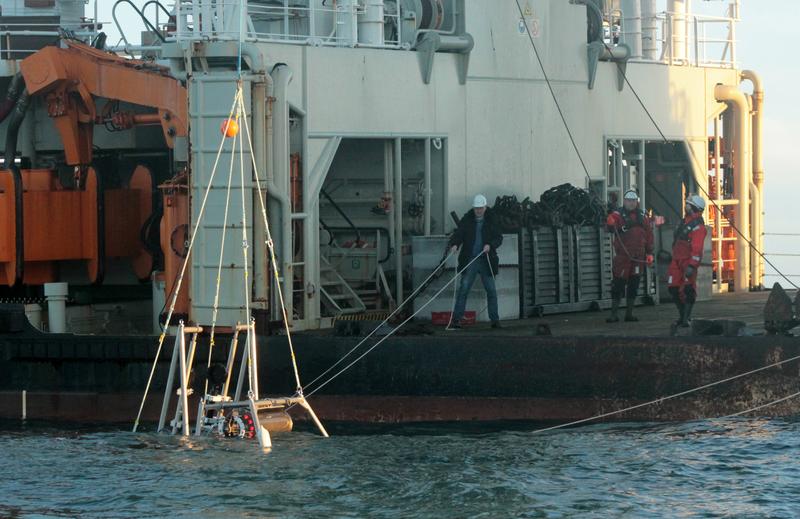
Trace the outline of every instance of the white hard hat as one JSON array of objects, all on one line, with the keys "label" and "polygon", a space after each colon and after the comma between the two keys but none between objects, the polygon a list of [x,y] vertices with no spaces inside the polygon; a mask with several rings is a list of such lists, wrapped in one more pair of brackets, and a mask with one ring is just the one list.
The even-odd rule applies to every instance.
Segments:
[{"label": "white hard hat", "polygon": [[698,195],[694,194],[687,197],[686,202],[688,204],[695,208],[699,211],[704,211],[706,204],[705,199]]},{"label": "white hard hat", "polygon": [[478,194],[474,197],[472,207],[475,208],[480,208],[485,207],[489,204],[487,204],[487,200],[485,196],[481,194]]},{"label": "white hard hat", "polygon": [[626,200],[634,200],[638,202],[639,200],[639,196],[636,190],[632,189],[626,191],[623,198]]}]

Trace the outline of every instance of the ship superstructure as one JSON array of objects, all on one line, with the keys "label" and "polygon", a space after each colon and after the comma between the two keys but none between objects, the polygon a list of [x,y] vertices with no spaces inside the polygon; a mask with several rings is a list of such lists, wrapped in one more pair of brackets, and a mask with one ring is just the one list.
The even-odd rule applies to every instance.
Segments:
[{"label": "ship superstructure", "polygon": [[[87,333],[114,332],[152,333],[167,304],[216,159],[220,134],[238,80],[242,82],[257,169],[249,168],[244,186],[251,195],[231,202],[230,215],[256,214],[254,170],[268,190],[268,208],[289,315],[295,330],[329,327],[335,318],[390,309],[414,291],[413,274],[422,247],[438,247],[474,194],[534,196],[565,182],[588,189],[603,201],[616,205],[627,188],[639,189],[643,206],[666,219],[659,236],[667,250],[686,194],[697,192],[714,200],[709,217],[713,263],[701,285],[708,297],[713,289],[742,291],[762,286],[763,266],[750,242],[760,250],[763,177],[761,130],[764,91],[756,74],[737,68],[735,31],[740,2],[731,2],[721,17],[695,15],[690,0],[518,0],[203,0],[114,4],[114,18],[141,17],[149,30],[135,37],[124,23],[116,23],[124,39],[117,46],[107,40],[96,18],[85,17],[83,1],[1,0],[0,91],[7,87],[4,124],[6,169],[0,201],[2,284],[8,298],[37,298],[46,293],[63,301],[66,282],[70,301],[64,325],[51,315],[49,328]],[[191,256],[187,288],[178,298],[177,315],[200,326],[212,322],[221,234],[247,227],[249,243],[264,243],[263,221],[231,218],[222,229],[226,185],[214,182]],[[238,248],[225,255],[218,305],[220,322],[242,322],[241,279],[245,266]],[[262,321],[281,320],[264,246],[252,247],[252,303]],[[224,150],[216,167],[226,171],[233,156]],[[648,279],[648,295],[659,295],[657,275]],[[743,80],[753,83],[752,96],[739,89]],[[522,254],[505,263],[522,270]]]}]

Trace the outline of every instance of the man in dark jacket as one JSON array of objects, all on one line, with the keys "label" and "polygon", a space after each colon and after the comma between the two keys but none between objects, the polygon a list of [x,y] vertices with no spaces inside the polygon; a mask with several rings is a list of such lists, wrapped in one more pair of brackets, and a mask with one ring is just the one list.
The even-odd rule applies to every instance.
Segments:
[{"label": "man in dark jacket", "polygon": [[480,275],[485,290],[487,294],[488,312],[493,328],[500,328],[495,278],[499,270],[499,259],[496,251],[502,245],[502,234],[494,221],[492,213],[488,208],[485,196],[478,194],[473,201],[473,208],[462,217],[448,244],[451,254],[461,245],[458,261],[458,270],[462,277],[459,285],[450,328],[459,328],[465,310],[467,297],[477,276]]}]

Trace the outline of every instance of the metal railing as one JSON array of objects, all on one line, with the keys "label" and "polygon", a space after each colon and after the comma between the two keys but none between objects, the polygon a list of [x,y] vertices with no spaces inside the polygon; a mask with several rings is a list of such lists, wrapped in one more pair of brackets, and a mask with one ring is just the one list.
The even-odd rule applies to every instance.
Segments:
[{"label": "metal railing", "polygon": [[[665,11],[656,14],[654,18],[628,18],[617,10],[604,12],[604,40],[611,45],[625,41],[626,37],[641,38],[643,51],[645,46],[645,39],[649,40],[648,27],[652,30],[655,49],[650,57],[645,49],[642,55],[632,57],[634,61],[659,62],[671,65],[682,65],[704,67],[736,68],[736,24],[739,20],[736,4],[731,3],[725,16],[717,16],[677,13]],[[632,33],[626,31],[625,21],[641,23],[642,32]]]},{"label": "metal railing", "polygon": [[[266,3],[250,3],[246,0],[183,0],[177,3],[174,27],[165,28],[169,39],[186,40],[202,39],[273,42],[321,46],[350,46],[388,48],[409,48],[403,29],[401,10],[393,4],[387,4],[377,11],[372,11],[369,2],[358,2],[354,0],[331,0],[329,6],[323,7],[312,1],[284,0],[275,0],[271,6]],[[370,23],[380,28],[373,29],[370,39],[359,37],[359,29]],[[249,14],[244,19],[240,15],[243,8]]]},{"label": "metal railing", "polygon": [[[676,13],[664,12],[657,16],[661,26],[660,44],[661,48],[660,60],[671,65],[681,64],[699,66],[707,66],[729,68],[734,68],[736,64],[735,18],[693,15],[687,16]],[[684,31],[676,30],[678,24],[684,24]]]}]

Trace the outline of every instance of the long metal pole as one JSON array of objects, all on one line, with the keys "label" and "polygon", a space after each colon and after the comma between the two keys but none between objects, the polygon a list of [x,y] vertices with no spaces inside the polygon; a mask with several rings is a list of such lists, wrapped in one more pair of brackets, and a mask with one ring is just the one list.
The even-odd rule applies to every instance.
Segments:
[{"label": "long metal pole", "polygon": [[254,401],[259,399],[258,359],[257,346],[257,338],[255,326],[255,320],[251,317],[250,326],[248,333],[251,337],[249,342],[252,353],[252,385],[251,387]]},{"label": "long metal pole", "polygon": [[183,322],[181,322],[179,328],[179,341],[180,349],[179,353],[180,357],[180,382],[181,386],[182,422],[183,423],[182,436],[189,436],[188,390],[186,348],[184,326]]},{"label": "long metal pole", "polygon": [[174,377],[179,351],[179,338],[177,335],[176,337],[166,384],[162,406],[157,432],[161,432],[165,425],[166,418],[171,398],[172,390],[174,383]]},{"label": "long metal pole", "polygon": [[234,367],[239,335],[238,323],[237,327],[232,338],[230,348],[228,359],[226,366],[226,379],[222,391],[222,396],[224,397],[228,396],[233,367]]}]

